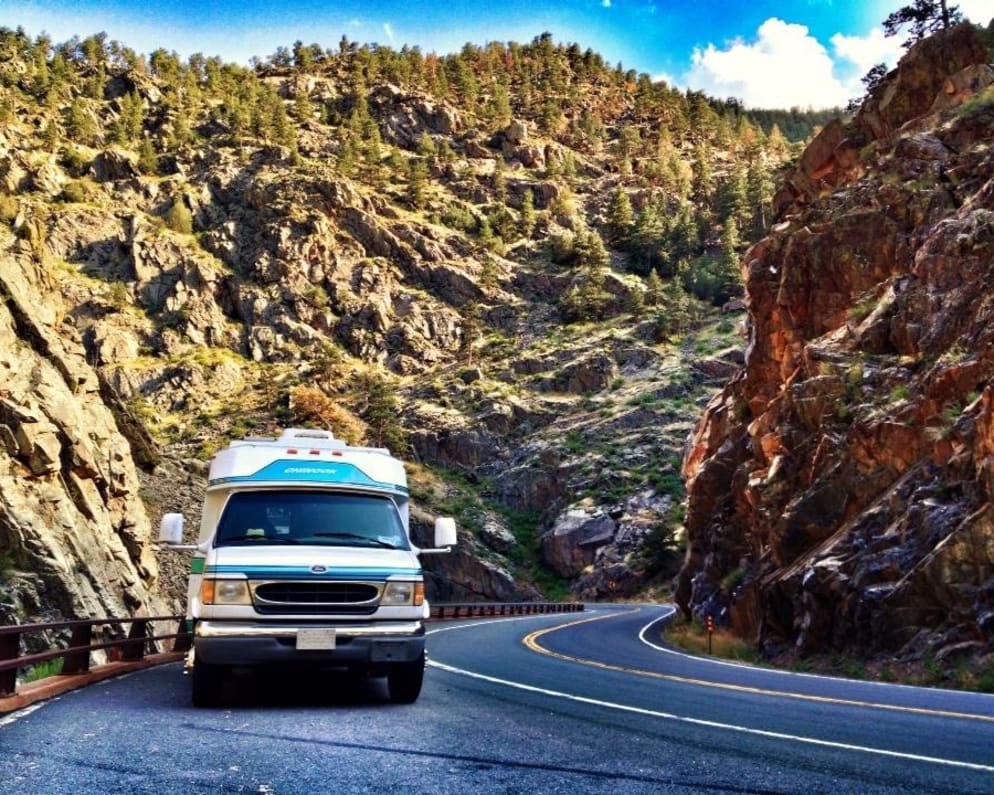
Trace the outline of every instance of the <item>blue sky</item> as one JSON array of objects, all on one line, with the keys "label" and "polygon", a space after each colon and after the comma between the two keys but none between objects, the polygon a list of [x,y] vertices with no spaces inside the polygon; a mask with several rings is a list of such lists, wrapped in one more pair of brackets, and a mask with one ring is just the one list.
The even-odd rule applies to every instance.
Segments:
[{"label": "blue sky", "polygon": [[[344,33],[350,40],[402,46],[406,44],[441,53],[456,51],[466,42],[528,41],[546,30],[559,42],[575,42],[598,51],[612,64],[617,62],[683,88],[699,89],[718,97],[736,96],[752,107],[822,107],[841,104],[860,91],[859,78],[876,62],[895,63],[901,38],[885,39],[879,23],[892,11],[911,0],[560,0],[361,0],[0,0],[0,26],[24,28],[32,37],[46,31],[56,42],[101,31],[143,53],[161,46],[185,57],[197,51],[245,64],[252,55],[265,56],[298,40],[334,48]],[[959,0],[960,9],[973,21],[985,23],[994,15],[994,0]]]}]

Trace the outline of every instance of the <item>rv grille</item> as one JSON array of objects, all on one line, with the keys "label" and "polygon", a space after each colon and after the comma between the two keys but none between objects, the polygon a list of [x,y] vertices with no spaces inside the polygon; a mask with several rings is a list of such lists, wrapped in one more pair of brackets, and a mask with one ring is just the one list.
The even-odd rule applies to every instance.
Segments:
[{"label": "rv grille", "polygon": [[368,583],[344,582],[305,582],[276,582],[260,583],[253,588],[256,608],[260,613],[315,613],[328,612],[358,614],[374,612],[380,595],[380,586]]}]

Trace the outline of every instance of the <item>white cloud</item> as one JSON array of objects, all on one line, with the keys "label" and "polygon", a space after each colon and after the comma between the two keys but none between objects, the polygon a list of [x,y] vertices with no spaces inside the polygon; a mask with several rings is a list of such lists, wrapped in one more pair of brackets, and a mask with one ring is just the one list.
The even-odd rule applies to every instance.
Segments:
[{"label": "white cloud", "polygon": [[895,66],[904,52],[902,45],[903,37],[886,37],[882,29],[874,28],[866,36],[848,36],[838,33],[831,37],[831,43],[837,56],[854,64],[861,76],[878,63],[884,63],[889,67]]},{"label": "white cloud", "polygon": [[384,23],[382,26],[383,31],[387,38],[391,43],[393,42],[395,37],[394,32],[390,23]]},{"label": "white cloud", "polygon": [[681,86],[677,80],[669,74],[663,72],[652,75],[651,80],[655,83],[664,82],[668,87],[681,89]]},{"label": "white cloud", "polygon": [[601,2],[602,7],[607,8],[611,8],[612,6],[612,0],[602,0],[602,4]]},{"label": "white cloud", "polygon": [[980,24],[986,26],[994,17],[994,9],[991,4],[990,0],[957,0],[951,5],[956,5],[964,16],[976,24]]},{"label": "white cloud", "polygon": [[720,50],[710,43],[705,49],[695,49],[692,58],[692,66],[681,82],[695,89],[717,97],[735,96],[751,108],[786,108],[794,106],[820,108],[844,105],[854,92],[833,75],[835,64],[824,46],[813,37],[806,26],[769,18],[759,27],[757,40],[751,44],[737,39]]}]

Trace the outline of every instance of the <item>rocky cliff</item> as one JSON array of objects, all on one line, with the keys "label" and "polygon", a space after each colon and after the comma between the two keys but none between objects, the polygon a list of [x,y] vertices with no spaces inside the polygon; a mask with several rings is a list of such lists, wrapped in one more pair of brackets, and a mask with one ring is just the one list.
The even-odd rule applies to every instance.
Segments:
[{"label": "rocky cliff", "polygon": [[687,613],[712,614],[773,653],[788,647],[804,652],[855,650],[947,659],[994,650],[994,435],[994,177],[994,90],[988,52],[970,26],[960,26],[917,44],[871,94],[851,122],[829,124],[807,149],[779,192],[777,224],[744,258],[750,331],[745,366],[708,406],[683,463],[689,491],[687,555],[678,581],[678,600]]},{"label": "rocky cliff", "polygon": [[[30,239],[15,240],[9,232],[0,232],[0,465],[0,575],[0,623],[15,623],[19,617],[106,616],[162,613],[165,603],[157,591],[157,566],[149,544],[148,522],[135,463],[154,464],[155,448],[117,396],[87,359],[87,352],[56,285],[57,273],[33,253]],[[133,428],[131,441],[122,434],[121,427]]]}]

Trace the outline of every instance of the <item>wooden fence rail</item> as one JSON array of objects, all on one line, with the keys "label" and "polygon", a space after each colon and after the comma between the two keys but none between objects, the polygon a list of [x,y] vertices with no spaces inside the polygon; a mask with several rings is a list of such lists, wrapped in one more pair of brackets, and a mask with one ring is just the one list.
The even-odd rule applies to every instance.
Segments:
[{"label": "wooden fence rail", "polygon": [[[40,623],[0,627],[0,698],[15,695],[18,669],[42,662],[62,658],[61,675],[81,674],[90,670],[91,652],[104,649],[120,649],[119,659],[123,661],[137,661],[143,659],[151,646],[155,651],[158,641],[173,640],[172,652],[184,651],[190,647],[191,639],[183,616],[154,616],[146,617],[89,619],[48,623]],[[44,652],[22,655],[20,649],[22,636],[66,629],[71,631],[68,647],[50,649]],[[126,638],[93,642],[93,627],[108,626],[119,628],[125,624],[131,624]],[[169,622],[177,627],[176,631],[165,634],[153,634],[151,626],[152,622]]]}]

